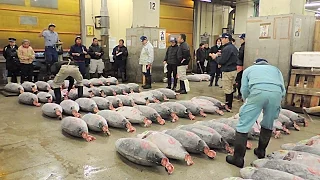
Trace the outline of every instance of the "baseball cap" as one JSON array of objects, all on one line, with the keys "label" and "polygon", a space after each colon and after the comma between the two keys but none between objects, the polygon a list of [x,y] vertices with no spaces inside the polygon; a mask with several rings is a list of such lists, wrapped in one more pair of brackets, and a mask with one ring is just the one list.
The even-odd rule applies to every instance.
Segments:
[{"label": "baseball cap", "polygon": [[268,64],[268,61],[264,59],[258,59],[253,63],[256,64]]},{"label": "baseball cap", "polygon": [[174,37],[170,37],[170,42],[176,42],[176,38]]},{"label": "baseball cap", "polygon": [[15,42],[17,40],[14,38],[8,38],[8,41],[11,42]]},{"label": "baseball cap", "polygon": [[240,35],[239,38],[244,39],[245,39],[246,35],[245,33],[244,33]]},{"label": "baseball cap", "polygon": [[145,36],[141,36],[140,39],[142,43],[144,40],[147,40],[147,37]]},{"label": "baseball cap", "polygon": [[56,27],[55,24],[51,23],[47,26],[50,27]]},{"label": "baseball cap", "polygon": [[224,38],[232,38],[232,35],[231,35],[227,33],[224,33],[219,37]]}]

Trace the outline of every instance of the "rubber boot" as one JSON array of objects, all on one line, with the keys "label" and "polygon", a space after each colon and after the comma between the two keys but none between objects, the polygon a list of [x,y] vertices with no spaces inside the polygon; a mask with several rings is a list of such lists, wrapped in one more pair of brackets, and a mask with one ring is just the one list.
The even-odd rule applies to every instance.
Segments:
[{"label": "rubber boot", "polygon": [[181,81],[181,85],[182,91],[181,89],[180,94],[187,94],[187,93],[184,81]]},{"label": "rubber boot", "polygon": [[233,104],[233,99],[234,97],[232,92],[230,95],[229,93],[228,105],[231,110],[232,110]]},{"label": "rubber boot", "polygon": [[84,97],[83,96],[83,86],[78,86],[78,98]]},{"label": "rubber boot", "polygon": [[182,83],[184,82],[180,80],[179,83],[180,81],[180,85],[179,90],[175,91],[178,93],[180,93],[183,89],[182,90],[183,86]]},{"label": "rubber boot", "polygon": [[151,85],[151,80],[152,82],[151,76],[146,76],[146,85],[142,88],[145,89],[151,89],[152,88]]},{"label": "rubber boot", "polygon": [[172,80],[170,76],[170,79],[168,76],[167,81],[167,87],[165,88],[170,89],[171,89],[171,87],[172,81],[170,80]]},{"label": "rubber boot", "polygon": [[90,79],[94,78],[95,74],[94,73],[90,73]]},{"label": "rubber boot", "polygon": [[17,76],[16,78],[17,80],[17,84],[21,84],[21,76]]},{"label": "rubber boot", "polygon": [[266,150],[267,147],[269,143],[270,139],[272,135],[272,130],[264,129],[266,128],[261,127],[261,130],[259,140],[258,148],[255,148],[254,150],[254,154],[260,159],[265,158]]},{"label": "rubber boot", "polygon": [[70,92],[70,91],[73,87],[74,83],[74,79],[72,78],[70,78],[69,81],[68,92]]},{"label": "rubber boot", "polygon": [[214,77],[212,76],[210,76],[210,80],[209,87],[212,87],[213,85],[213,81]]},{"label": "rubber boot", "polygon": [[98,73],[98,78],[101,78],[103,74],[104,73]]},{"label": "rubber boot", "polygon": [[123,84],[125,82],[127,82],[125,75],[125,73],[123,71],[121,74]]},{"label": "rubber boot", "polygon": [[10,84],[12,83],[12,77],[7,77],[7,81],[9,85]]},{"label": "rubber boot", "polygon": [[61,92],[60,88],[55,88],[54,91],[55,97],[56,101],[55,99],[56,104],[60,104],[61,102],[62,97],[61,96]]},{"label": "rubber boot", "polygon": [[234,155],[229,155],[226,157],[226,161],[230,164],[234,165],[240,168],[243,168],[244,166],[244,159],[246,151],[246,146],[248,137],[248,133],[241,133],[237,132],[236,135],[234,146]]},{"label": "rubber boot", "polygon": [[219,86],[218,83],[219,80],[219,76],[216,76],[215,81],[215,86],[218,87]]},{"label": "rubber boot", "polygon": [[178,80],[175,76],[174,79],[174,84],[172,90],[175,91],[176,91],[177,84],[177,80]]}]

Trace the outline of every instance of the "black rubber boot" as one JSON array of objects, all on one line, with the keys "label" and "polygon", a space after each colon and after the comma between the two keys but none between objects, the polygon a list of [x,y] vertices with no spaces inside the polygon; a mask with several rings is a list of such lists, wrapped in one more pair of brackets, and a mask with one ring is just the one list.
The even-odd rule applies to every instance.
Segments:
[{"label": "black rubber boot", "polygon": [[151,88],[151,83],[152,79],[151,81],[151,76],[146,76],[146,85],[142,88],[145,89],[151,89],[152,87]]},{"label": "black rubber boot", "polygon": [[212,87],[213,86],[213,82],[214,78],[215,77],[211,76],[210,79],[209,87]]},{"label": "black rubber boot", "polygon": [[225,110],[228,112],[232,112],[232,107],[231,108],[230,105],[230,100],[231,101],[231,105],[232,106],[232,100],[229,99],[231,98],[229,97],[233,97],[229,95],[231,94],[225,94],[225,101],[226,99],[225,103],[226,101],[225,106]]},{"label": "black rubber boot", "polygon": [[179,83],[180,81],[180,88],[179,86],[180,89],[175,92],[180,93],[183,89],[182,90],[183,86],[183,81],[180,80]]},{"label": "black rubber boot", "polygon": [[259,140],[258,148],[255,148],[254,150],[254,154],[260,159],[265,158],[266,150],[267,147],[269,143],[270,139],[272,135],[272,130],[264,129],[266,128],[261,127],[261,130]]},{"label": "black rubber boot", "polygon": [[233,97],[234,99],[233,94],[232,92],[230,95],[229,93],[228,105],[231,110],[233,106]]},{"label": "black rubber boot", "polygon": [[74,83],[74,79],[72,77],[68,79],[70,80],[69,81],[68,92],[70,92],[70,91],[73,87]]},{"label": "black rubber boot", "polygon": [[124,71],[122,74],[121,72],[122,82],[124,82],[122,83],[127,82]]},{"label": "black rubber boot", "polygon": [[55,97],[56,101],[55,99],[56,104],[60,104],[62,99],[61,95],[61,91],[60,88],[55,88],[54,91]]},{"label": "black rubber boot", "polygon": [[78,98],[84,97],[83,96],[83,86],[78,86]]},{"label": "black rubber boot", "polygon": [[181,85],[182,89],[180,93],[181,94],[187,94],[187,93],[184,81],[181,81]]},{"label": "black rubber boot", "polygon": [[171,78],[167,78],[167,87],[165,88],[170,89],[171,89],[171,85],[172,83]]},{"label": "black rubber boot", "polygon": [[96,73],[90,73],[90,79],[94,78],[95,74]]},{"label": "black rubber boot", "polygon": [[219,76],[216,76],[215,81],[215,86],[218,87],[219,86],[218,83],[219,80]]},{"label": "black rubber boot", "polygon": [[226,157],[226,161],[230,164],[234,165],[240,168],[243,168],[244,166],[244,159],[246,151],[246,146],[248,137],[248,133],[241,133],[237,132],[236,135],[234,146],[234,155],[229,155]]},{"label": "black rubber boot", "polygon": [[175,91],[176,91],[177,84],[177,80],[178,80],[175,76],[174,79],[174,84],[172,90]]},{"label": "black rubber boot", "polygon": [[103,73],[98,73],[98,78],[101,78],[103,75]]}]

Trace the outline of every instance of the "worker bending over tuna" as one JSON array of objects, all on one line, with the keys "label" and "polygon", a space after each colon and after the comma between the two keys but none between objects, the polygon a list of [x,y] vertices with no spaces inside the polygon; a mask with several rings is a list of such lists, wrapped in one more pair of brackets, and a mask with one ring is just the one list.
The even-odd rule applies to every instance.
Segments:
[{"label": "worker bending over tuna", "polygon": [[281,101],[285,94],[286,93],[282,74],[278,68],[268,64],[268,61],[263,59],[257,59],[254,65],[246,69],[243,73],[241,90],[242,96],[245,102],[243,106],[240,109],[240,119],[236,129],[235,150],[233,156],[229,155],[225,158],[227,162],[241,168],[244,166],[244,158],[246,151],[246,145],[249,131],[257,120],[262,110],[263,114],[263,119],[261,123],[261,129],[258,148],[254,149],[254,153],[259,159],[265,157],[266,149],[269,143],[270,138],[271,138],[274,120],[278,118],[281,107]]},{"label": "worker bending over tuna", "polygon": [[53,86],[54,92],[56,99],[56,103],[59,104],[61,103],[61,92],[60,88],[62,84],[63,84],[65,79],[69,79],[69,83],[68,92],[71,90],[74,84],[74,80],[76,80],[76,84],[78,87],[78,96],[79,98],[83,96],[83,82],[82,84],[83,77],[80,72],[78,67],[75,63],[70,60],[68,61],[63,61],[57,62],[53,65],[51,69],[52,73],[56,75],[53,81]]}]

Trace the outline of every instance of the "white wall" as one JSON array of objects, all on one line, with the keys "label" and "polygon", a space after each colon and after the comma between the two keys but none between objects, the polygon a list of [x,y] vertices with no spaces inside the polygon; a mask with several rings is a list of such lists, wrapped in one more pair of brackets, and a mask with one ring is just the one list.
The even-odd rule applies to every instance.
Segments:
[{"label": "white wall", "polygon": [[[119,39],[124,39],[125,41],[126,35],[126,29],[131,27],[132,25],[133,4],[132,0],[108,0],[108,4],[109,8],[108,8],[110,20],[110,29],[109,31],[110,39],[116,39],[116,43]],[[88,25],[94,25],[94,16],[96,16],[100,15],[101,4],[101,0],[85,0],[85,20],[85,24]],[[92,40],[93,36],[87,36],[86,39],[86,45],[90,47]],[[94,33],[96,38],[100,39],[100,30],[96,28]]]},{"label": "white wall", "polygon": [[285,14],[289,14],[293,13],[301,15],[304,14],[304,5],[306,1],[304,0],[260,0],[259,11],[259,16],[278,15]]},{"label": "white wall", "polygon": [[246,24],[248,17],[252,17],[254,13],[254,5],[252,1],[242,0],[238,0],[236,5],[235,28],[235,34],[241,34],[246,32]]}]

